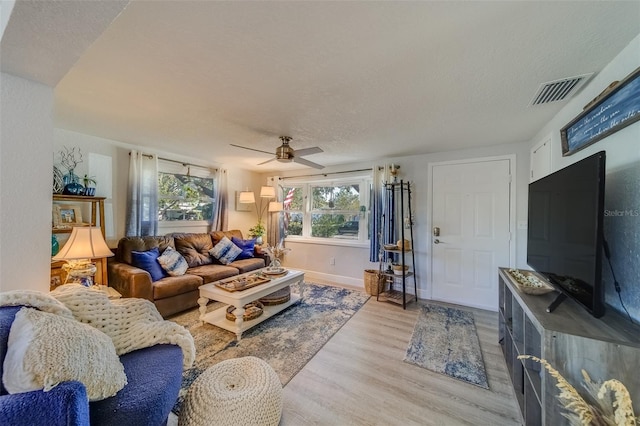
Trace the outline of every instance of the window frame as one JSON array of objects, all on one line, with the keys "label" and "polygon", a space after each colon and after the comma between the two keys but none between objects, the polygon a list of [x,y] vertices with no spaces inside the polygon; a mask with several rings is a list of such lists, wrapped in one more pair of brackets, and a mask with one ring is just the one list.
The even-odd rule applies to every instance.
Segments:
[{"label": "window frame", "polygon": [[[373,180],[372,172],[365,174],[360,173],[342,177],[310,179],[301,178],[297,179],[292,178],[283,180],[281,184],[283,201],[287,194],[287,189],[292,187],[301,188],[303,200],[302,205],[304,211],[292,210],[296,213],[301,212],[303,218],[302,235],[286,235],[285,241],[331,245],[355,246],[368,247],[369,243],[368,231],[369,227],[370,199],[370,190]],[[366,206],[365,215],[360,214],[360,210],[354,212],[359,218],[359,226],[357,238],[312,237],[312,218],[314,214],[333,214],[333,211],[328,211],[321,209],[312,209],[313,187],[338,187],[348,185],[359,185],[359,206]],[[338,210],[335,214],[349,215],[352,211],[345,210]]]}]

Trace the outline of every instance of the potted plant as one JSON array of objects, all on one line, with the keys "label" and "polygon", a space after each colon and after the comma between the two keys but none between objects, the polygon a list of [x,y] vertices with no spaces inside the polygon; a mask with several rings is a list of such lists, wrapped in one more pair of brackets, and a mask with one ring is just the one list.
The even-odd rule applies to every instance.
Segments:
[{"label": "potted plant", "polygon": [[262,224],[262,220],[259,220],[257,224],[253,227],[249,229],[249,235],[252,237],[256,238],[256,244],[262,244],[262,238],[265,234],[266,230],[263,223]]},{"label": "potted plant", "polygon": [[95,186],[97,183],[94,177],[89,177],[86,173],[83,178],[82,178],[84,186],[84,195],[90,196],[94,196],[95,194]]}]

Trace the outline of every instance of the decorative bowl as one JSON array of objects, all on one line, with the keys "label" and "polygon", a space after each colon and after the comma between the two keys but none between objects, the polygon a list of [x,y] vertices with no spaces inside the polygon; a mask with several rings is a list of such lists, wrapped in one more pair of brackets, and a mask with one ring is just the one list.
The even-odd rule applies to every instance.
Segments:
[{"label": "decorative bowl", "polygon": [[404,270],[405,272],[408,271],[409,267],[408,265],[405,265],[403,269],[402,265],[398,265],[394,264],[392,267],[393,273],[396,275],[402,275]]},{"label": "decorative bowl", "polygon": [[555,290],[552,286],[541,280],[531,271],[522,271],[510,268],[509,273],[514,279],[518,289],[525,294],[534,295],[542,295],[551,292]]}]

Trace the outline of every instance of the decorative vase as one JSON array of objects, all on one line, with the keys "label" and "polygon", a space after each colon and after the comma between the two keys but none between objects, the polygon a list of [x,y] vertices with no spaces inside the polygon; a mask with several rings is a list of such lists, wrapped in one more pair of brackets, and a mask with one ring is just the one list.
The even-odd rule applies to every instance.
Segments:
[{"label": "decorative vase", "polygon": [[281,268],[281,263],[280,261],[276,256],[272,257],[269,267],[272,270],[276,270]]},{"label": "decorative vase", "polygon": [[63,194],[68,195],[82,195],[84,191],[84,187],[79,182],[79,177],[75,174],[73,169],[70,169],[68,173],[64,177],[64,182],[65,186],[64,187]]},{"label": "decorative vase", "polygon": [[263,244],[263,237],[261,236],[257,236],[256,239],[256,244],[261,245]]},{"label": "decorative vase", "polygon": [[56,236],[52,234],[51,239],[51,255],[52,257],[56,255],[59,251],[60,247],[59,248],[59,243]]}]

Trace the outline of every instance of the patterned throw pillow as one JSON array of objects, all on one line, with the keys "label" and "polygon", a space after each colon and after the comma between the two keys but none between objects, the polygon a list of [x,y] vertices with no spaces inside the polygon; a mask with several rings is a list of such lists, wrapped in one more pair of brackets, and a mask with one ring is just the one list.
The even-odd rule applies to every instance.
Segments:
[{"label": "patterned throw pillow", "polygon": [[158,257],[158,262],[167,273],[171,276],[179,276],[184,275],[188,268],[189,267],[184,257],[179,252],[175,250],[170,246],[168,246],[160,257]]},{"label": "patterned throw pillow", "polygon": [[236,237],[232,237],[231,240],[235,245],[242,249],[241,254],[235,259],[238,260],[252,258],[254,257],[254,250],[256,239],[252,239],[244,240]]},{"label": "patterned throw pillow", "polygon": [[150,274],[152,281],[157,281],[167,276],[158,261],[159,253],[159,249],[156,247],[147,251],[131,251],[132,265],[146,271]]},{"label": "patterned throw pillow", "polygon": [[226,237],[225,237],[209,251],[209,254],[215,258],[223,264],[227,265],[232,262],[242,253],[242,249],[237,246],[230,240]]}]

